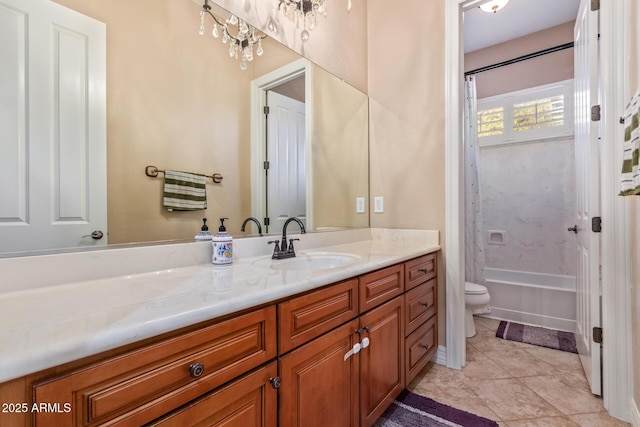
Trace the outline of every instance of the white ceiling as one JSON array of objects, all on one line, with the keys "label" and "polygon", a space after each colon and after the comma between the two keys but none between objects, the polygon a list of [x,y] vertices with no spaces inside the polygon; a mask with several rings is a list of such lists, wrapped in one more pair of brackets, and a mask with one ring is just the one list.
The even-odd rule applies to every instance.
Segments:
[{"label": "white ceiling", "polygon": [[464,12],[464,51],[467,53],[552,27],[576,19],[580,0],[510,0],[506,6],[495,14],[483,12],[478,6]]}]

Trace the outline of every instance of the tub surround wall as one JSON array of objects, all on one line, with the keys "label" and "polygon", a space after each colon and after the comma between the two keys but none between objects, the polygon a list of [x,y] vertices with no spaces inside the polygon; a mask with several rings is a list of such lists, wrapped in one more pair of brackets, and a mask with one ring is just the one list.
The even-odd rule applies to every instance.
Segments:
[{"label": "tub surround wall", "polygon": [[[565,140],[517,144],[483,148],[480,153],[481,159],[480,187],[484,220],[483,230],[486,267],[561,275],[576,276],[575,234],[566,231],[575,223],[575,176],[574,143],[573,139]],[[488,238],[489,230],[502,230],[506,231],[504,244],[492,244]]]}]

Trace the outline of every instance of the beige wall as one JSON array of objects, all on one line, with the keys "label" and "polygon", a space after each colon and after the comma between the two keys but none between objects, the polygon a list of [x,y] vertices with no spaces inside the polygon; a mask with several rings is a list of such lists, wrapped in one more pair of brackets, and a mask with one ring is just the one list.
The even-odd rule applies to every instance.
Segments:
[{"label": "beige wall", "polygon": [[[407,0],[393,3],[391,8],[386,0],[368,0],[368,91],[370,99],[370,196],[384,196],[384,213],[371,213],[371,227],[430,229],[440,230],[440,242],[444,243],[445,217],[444,91],[444,47],[445,43],[444,18],[444,1]],[[439,274],[439,342],[445,345],[445,280],[444,264],[440,257]]]},{"label": "beige wall", "polygon": [[[167,0],[113,0],[107,1],[59,0],[58,2],[107,23],[107,86],[108,226],[110,243],[187,238],[192,238],[199,230],[202,217],[208,217],[210,226],[216,226],[218,217],[230,217],[229,230],[238,233],[242,219],[250,215],[250,82],[255,76],[254,61],[246,72],[241,71],[237,60],[229,58],[226,45],[210,37],[203,37],[198,34],[199,8],[195,3]],[[207,183],[208,210],[192,212],[169,212],[161,206],[163,179],[144,176],[145,165],[154,165],[161,169],[174,169],[209,174],[220,173],[225,177],[221,184]],[[266,54],[259,58],[261,74],[298,58],[294,53],[269,40],[264,47]]]},{"label": "beige wall", "polygon": [[[487,97],[524,89],[556,82],[573,78],[574,73],[573,66],[574,49],[567,49],[507,66],[476,74],[477,97],[481,99]],[[465,54],[464,61],[465,72],[501,62],[573,41],[573,34],[574,20],[548,29],[513,40]]]},{"label": "beige wall", "polygon": [[366,214],[354,214],[356,197],[363,197],[368,201],[369,193],[368,171],[369,167],[368,144],[368,100],[366,95],[356,90],[348,84],[321,70],[317,66],[313,66],[313,110],[314,114],[313,135],[313,182],[319,184],[314,187],[313,197],[314,215],[314,228],[331,227],[338,224],[344,227],[368,227],[369,223],[368,209]]},{"label": "beige wall", "polygon": [[[636,407],[640,408],[640,201],[638,197],[628,197],[631,208],[631,238],[632,292],[632,305],[631,309],[632,317],[632,358],[634,381],[634,399]],[[629,69],[629,83],[630,91],[627,98],[630,98],[640,86],[640,6],[637,0],[631,0],[630,46]]]}]

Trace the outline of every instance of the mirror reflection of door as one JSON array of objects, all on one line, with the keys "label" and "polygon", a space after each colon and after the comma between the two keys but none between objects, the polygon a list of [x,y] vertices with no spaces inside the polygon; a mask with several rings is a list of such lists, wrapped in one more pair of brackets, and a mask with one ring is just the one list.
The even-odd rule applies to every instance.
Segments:
[{"label": "mirror reflection of door", "polygon": [[286,220],[290,217],[297,217],[306,225],[306,183],[305,150],[305,80],[303,75],[267,91],[267,99],[268,111],[267,117],[266,144],[267,164],[266,171],[266,215],[269,219],[269,224],[266,228],[268,233],[280,233]]},{"label": "mirror reflection of door", "polygon": [[7,253],[106,244],[106,29],[103,23],[48,0],[0,0],[0,92],[3,96],[0,116],[0,252]]}]

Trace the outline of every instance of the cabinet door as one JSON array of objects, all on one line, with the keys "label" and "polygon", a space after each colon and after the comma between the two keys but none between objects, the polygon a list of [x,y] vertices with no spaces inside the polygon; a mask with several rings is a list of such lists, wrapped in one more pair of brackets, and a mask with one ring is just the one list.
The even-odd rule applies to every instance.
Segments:
[{"label": "cabinet door", "polygon": [[341,426],[358,426],[358,370],[359,354],[344,357],[358,341],[358,336],[355,331],[358,327],[358,320],[353,320],[287,354],[279,359],[279,371],[281,375],[282,384],[279,390],[279,418],[281,427],[296,426],[314,427]]},{"label": "cabinet door", "polygon": [[404,333],[403,306],[404,298],[401,296],[365,314],[360,317],[360,326],[364,330],[363,337],[369,337],[369,345],[360,352],[361,375],[360,386],[360,393],[361,426],[371,426],[404,388]]},{"label": "cabinet door", "polygon": [[226,386],[197,400],[149,425],[156,427],[213,426],[238,427],[275,427],[277,423],[277,391],[272,386],[269,379],[277,377],[277,365],[275,361],[270,364],[233,382]]}]

